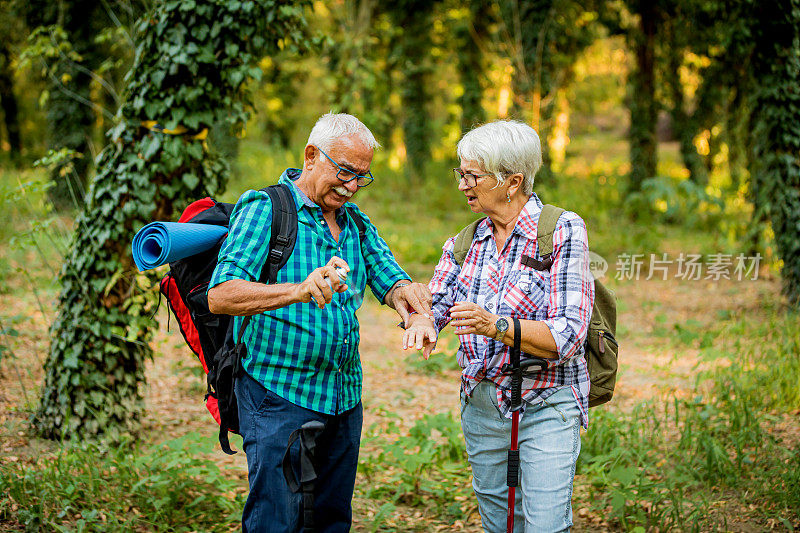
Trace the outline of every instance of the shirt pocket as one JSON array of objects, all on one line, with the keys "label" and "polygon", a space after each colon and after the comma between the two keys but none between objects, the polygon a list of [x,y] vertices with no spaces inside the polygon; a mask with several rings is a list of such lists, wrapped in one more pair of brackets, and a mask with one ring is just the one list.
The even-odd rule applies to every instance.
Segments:
[{"label": "shirt pocket", "polygon": [[547,310],[550,287],[550,272],[530,269],[515,270],[509,278],[508,287],[505,292],[504,302],[510,309],[514,316],[521,318],[533,319],[541,312]]}]

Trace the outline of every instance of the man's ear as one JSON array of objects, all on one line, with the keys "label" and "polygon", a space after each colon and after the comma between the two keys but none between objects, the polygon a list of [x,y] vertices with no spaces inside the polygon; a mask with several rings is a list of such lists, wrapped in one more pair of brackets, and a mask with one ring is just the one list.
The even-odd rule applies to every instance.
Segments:
[{"label": "man's ear", "polygon": [[305,147],[304,152],[304,169],[311,170],[316,162],[318,149],[313,145],[310,144]]}]

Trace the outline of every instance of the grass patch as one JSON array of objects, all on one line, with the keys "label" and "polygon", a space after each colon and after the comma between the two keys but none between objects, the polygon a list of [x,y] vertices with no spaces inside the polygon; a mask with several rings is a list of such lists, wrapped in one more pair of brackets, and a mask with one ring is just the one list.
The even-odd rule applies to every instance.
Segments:
[{"label": "grass patch", "polygon": [[29,462],[4,462],[0,467],[0,521],[14,518],[28,530],[67,531],[224,531],[237,529],[244,500],[241,483],[231,479],[212,462],[198,454],[197,435],[191,434],[155,446],[143,447],[134,445],[109,448],[98,444],[67,445],[56,454],[39,457]]},{"label": "grass patch", "polygon": [[[578,470],[591,483],[590,498],[597,512],[610,512],[612,522],[627,530],[637,527],[666,529],[675,527],[696,531],[728,527],[728,505],[734,506],[736,513],[749,512],[744,503],[758,503],[757,518],[793,528],[800,525],[800,491],[796,435],[782,435],[778,428],[787,415],[800,409],[800,321],[797,313],[785,313],[760,324],[742,316],[720,326],[722,330],[736,334],[735,353],[729,364],[701,374],[698,378],[698,390],[708,391],[690,400],[675,399],[660,406],[641,404],[627,414],[602,409],[594,410],[591,430],[585,435]],[[769,331],[771,338],[766,342],[760,342]]]}]

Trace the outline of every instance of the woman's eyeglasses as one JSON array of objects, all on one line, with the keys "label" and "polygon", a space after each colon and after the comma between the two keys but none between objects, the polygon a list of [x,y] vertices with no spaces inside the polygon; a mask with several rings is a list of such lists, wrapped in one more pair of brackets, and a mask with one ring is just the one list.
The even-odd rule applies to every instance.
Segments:
[{"label": "woman's eyeglasses", "polygon": [[467,187],[471,188],[476,186],[478,178],[494,175],[492,174],[475,174],[470,172],[466,172],[459,168],[453,168],[454,175],[456,182],[460,185],[461,181],[464,180]]}]

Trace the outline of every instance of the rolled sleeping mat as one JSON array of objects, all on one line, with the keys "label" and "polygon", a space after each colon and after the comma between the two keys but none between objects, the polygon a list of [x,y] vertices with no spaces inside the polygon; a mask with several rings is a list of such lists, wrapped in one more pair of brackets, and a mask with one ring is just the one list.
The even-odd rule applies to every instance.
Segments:
[{"label": "rolled sleeping mat", "polygon": [[132,252],[135,263],[139,270],[143,271],[157,267],[167,263],[185,258],[210,249],[216,245],[229,232],[226,227],[217,225],[190,223],[166,222],[153,222],[146,225],[136,233],[132,243]]}]

